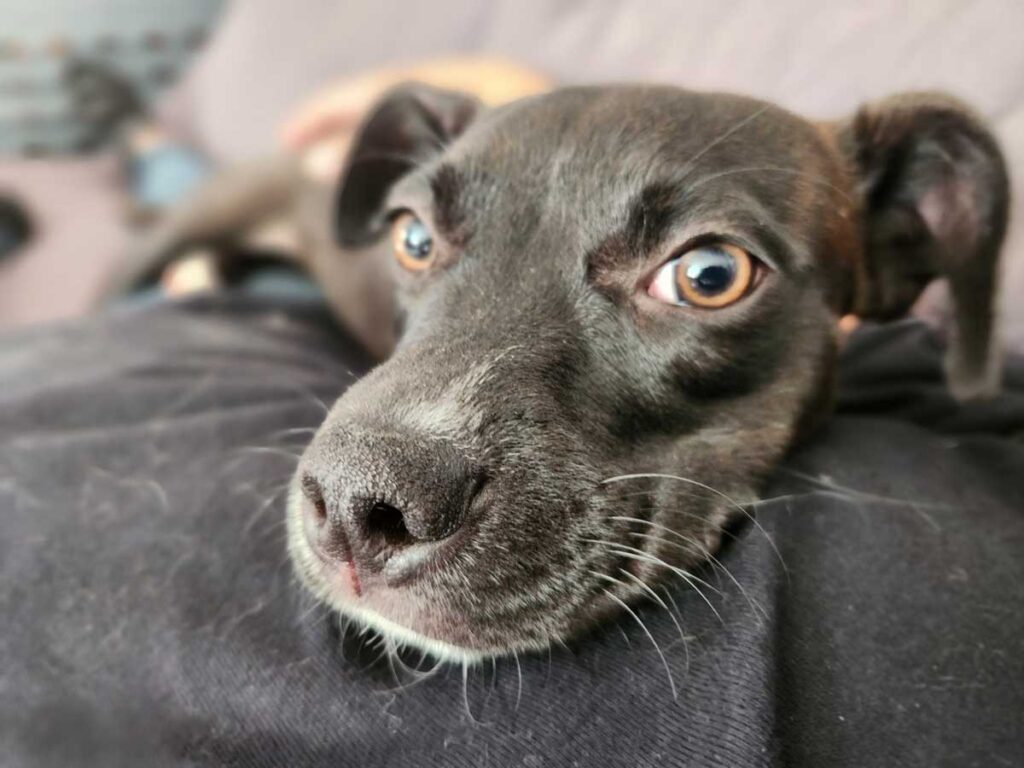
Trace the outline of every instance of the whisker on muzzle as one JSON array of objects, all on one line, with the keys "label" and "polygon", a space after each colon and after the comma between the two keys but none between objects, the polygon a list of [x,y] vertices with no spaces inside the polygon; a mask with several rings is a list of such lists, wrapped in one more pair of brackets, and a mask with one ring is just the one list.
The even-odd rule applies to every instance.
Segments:
[{"label": "whisker on muzzle", "polygon": [[602,592],[615,602],[630,616],[635,620],[649,640],[660,658],[666,673],[671,691],[673,700],[678,701],[678,693],[672,673],[666,657],[652,634],[648,628],[635,612],[622,600],[608,590],[602,589]]},{"label": "whisker on muzzle", "polygon": [[701,584],[717,594],[722,594],[714,586],[685,570],[672,565],[644,550],[615,542],[595,539],[581,539],[585,542],[603,546],[606,551],[619,557],[663,567],[678,576],[700,596],[720,622],[724,624],[721,616],[714,605],[696,584]]},{"label": "whisker on muzzle", "polygon": [[609,519],[646,525],[652,529],[659,530],[679,539],[682,543],[672,542],[660,536],[631,531],[630,535],[637,537],[660,542],[677,547],[685,552],[689,551],[688,546],[695,548],[700,555],[706,558],[729,578],[745,598],[755,614],[759,612],[767,619],[767,614],[764,608],[751,598],[743,586],[723,563],[705,546],[696,538],[688,536],[660,523],[629,516],[616,515],[608,517]]},{"label": "whisker on muzzle", "polygon": [[788,574],[788,568],[782,556],[773,539],[751,513],[737,500],[720,490],[694,479],[666,473],[634,473],[608,478],[602,481],[601,485],[640,479],[652,479],[671,480],[686,483],[703,489],[723,499],[733,508],[738,511],[750,521],[763,535],[778,559],[784,571]]}]

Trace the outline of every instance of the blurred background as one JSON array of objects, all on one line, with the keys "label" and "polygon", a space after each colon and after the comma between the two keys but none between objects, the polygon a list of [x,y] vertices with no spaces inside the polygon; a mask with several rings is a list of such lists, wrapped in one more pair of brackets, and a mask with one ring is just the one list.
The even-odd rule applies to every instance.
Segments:
[{"label": "blurred background", "polygon": [[[864,101],[908,89],[947,90],[970,103],[993,124],[1009,160],[1015,191],[1003,290],[1003,308],[1015,309],[1024,288],[1021,175],[1024,171],[1024,48],[1017,39],[1024,26],[1024,4],[1013,0],[825,3],[811,0],[779,0],[771,3],[735,0],[619,0],[434,0],[430,3],[377,0],[0,0],[0,329],[79,315],[90,310],[107,271],[124,253],[132,231],[143,225],[139,202],[163,204],[167,188],[185,189],[212,169],[287,150],[281,130],[314,95],[330,85],[390,67],[446,56],[496,55],[544,74],[557,83],[643,80],[741,92],[767,98],[809,116],[840,119]],[[139,185],[137,159],[155,145],[179,152],[174,178],[156,190]]]}]

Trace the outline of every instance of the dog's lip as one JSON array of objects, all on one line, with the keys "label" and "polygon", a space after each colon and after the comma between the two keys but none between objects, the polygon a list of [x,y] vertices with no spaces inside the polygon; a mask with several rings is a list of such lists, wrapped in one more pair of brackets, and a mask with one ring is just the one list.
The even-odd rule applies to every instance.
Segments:
[{"label": "dog's lip", "polygon": [[440,567],[434,560],[443,556],[441,551],[452,536],[439,542],[422,542],[406,546],[400,550],[392,553],[382,567],[381,574],[385,584],[391,588],[396,588],[406,585],[422,575],[424,571],[432,566]]},{"label": "dog's lip", "polygon": [[[390,635],[445,659],[479,661],[493,655],[505,655],[515,648],[522,650],[542,650],[548,646],[548,640],[536,637],[500,639],[488,635],[478,636],[472,625],[477,617],[439,603],[428,596],[401,587],[422,580],[425,570],[444,567],[443,561],[450,547],[456,550],[463,544],[463,537],[473,537],[481,515],[477,514],[474,519],[447,538],[436,542],[426,542],[410,560],[407,572],[388,575],[383,571],[362,571],[362,594],[356,595],[345,580],[345,564],[327,560],[303,541],[304,548],[314,557],[302,559],[306,566],[307,577],[322,599],[339,611]],[[585,619],[579,626],[589,625]]]},{"label": "dog's lip", "polygon": [[356,597],[361,597],[362,593],[362,587],[358,572],[355,565],[354,561],[353,560],[342,561],[341,566],[347,577],[351,588]]},{"label": "dog's lip", "polygon": [[307,547],[324,571],[335,574],[341,574],[353,596],[357,598],[362,596],[363,589],[362,582],[354,561],[351,557],[340,560],[329,560],[315,547],[307,540]]}]

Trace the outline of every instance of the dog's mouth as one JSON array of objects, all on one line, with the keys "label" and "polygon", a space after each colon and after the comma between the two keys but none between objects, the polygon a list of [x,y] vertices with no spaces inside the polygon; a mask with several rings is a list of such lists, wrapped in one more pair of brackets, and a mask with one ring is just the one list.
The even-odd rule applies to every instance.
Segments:
[{"label": "dog's mouth", "polygon": [[[288,503],[289,546],[296,569],[305,586],[320,600],[355,622],[380,634],[394,650],[408,647],[448,662],[473,663],[492,657],[546,649],[619,612],[624,604],[645,598],[670,575],[705,558],[707,543],[683,548],[657,533],[661,525],[649,511],[650,495],[632,492],[609,494],[605,488],[588,500],[565,505],[574,524],[555,541],[525,531],[496,540],[488,523],[502,516],[490,508],[439,541],[410,541],[394,510],[388,513],[393,540],[370,547],[344,540],[324,549],[316,508],[296,480]],[[702,536],[712,529],[702,524]]]},{"label": "dog's mouth", "polygon": [[[487,593],[487,588],[473,582],[488,570],[487,553],[472,540],[478,532],[472,520],[440,540],[418,541],[408,531],[397,510],[382,503],[373,508],[374,530],[381,537],[355,542],[342,530],[325,535],[323,529],[328,523],[297,482],[290,495],[288,517],[290,554],[301,579],[314,595],[346,617],[380,634],[397,648],[410,647],[447,661],[472,662],[513,651],[544,648],[549,640],[526,633],[512,621],[491,620],[483,601],[501,599]],[[521,590],[528,593],[530,586],[524,582]],[[498,578],[482,579],[494,583]]]}]

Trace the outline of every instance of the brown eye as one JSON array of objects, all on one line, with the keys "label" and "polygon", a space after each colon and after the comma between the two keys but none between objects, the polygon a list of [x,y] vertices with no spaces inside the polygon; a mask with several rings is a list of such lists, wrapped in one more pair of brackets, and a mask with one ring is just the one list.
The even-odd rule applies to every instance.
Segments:
[{"label": "brown eye", "polygon": [[717,243],[695,247],[663,265],[656,274],[648,290],[649,295],[667,303],[713,309],[724,307],[734,303],[746,295],[753,281],[755,273],[755,259],[743,249],[729,243]]},{"label": "brown eye", "polygon": [[428,228],[421,220],[411,213],[403,213],[394,220],[391,231],[393,248],[396,258],[403,268],[412,271],[421,271],[430,266],[434,259],[435,250],[433,240]]}]

